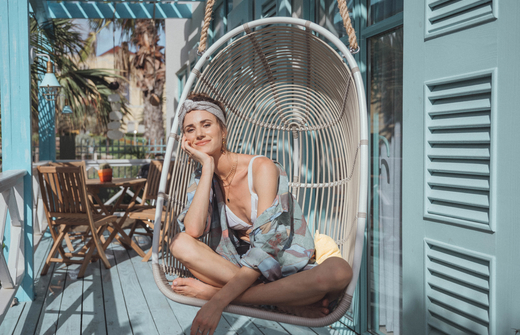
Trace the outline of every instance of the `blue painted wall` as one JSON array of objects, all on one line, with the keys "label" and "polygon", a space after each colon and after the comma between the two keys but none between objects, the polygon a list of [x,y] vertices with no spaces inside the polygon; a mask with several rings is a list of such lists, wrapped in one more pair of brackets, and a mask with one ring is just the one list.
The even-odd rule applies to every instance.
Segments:
[{"label": "blue painted wall", "polygon": [[403,221],[403,334],[515,334],[515,329],[520,329],[520,290],[517,285],[520,275],[520,228],[517,211],[520,185],[517,168],[520,163],[516,142],[519,125],[520,85],[518,55],[520,51],[519,24],[520,3],[516,0],[443,2],[404,0],[404,70]]},{"label": "blue painted wall", "polygon": [[[32,300],[34,296],[33,289],[33,229],[32,224],[33,220],[32,205],[32,177],[30,95],[29,32],[29,8],[27,0],[1,0],[0,5],[0,45],[4,46],[0,50],[0,86],[2,110],[2,139],[3,171],[19,169],[27,171],[24,181],[25,255],[26,275],[16,297],[23,301]],[[8,242],[10,236],[6,235],[6,239]]]}]

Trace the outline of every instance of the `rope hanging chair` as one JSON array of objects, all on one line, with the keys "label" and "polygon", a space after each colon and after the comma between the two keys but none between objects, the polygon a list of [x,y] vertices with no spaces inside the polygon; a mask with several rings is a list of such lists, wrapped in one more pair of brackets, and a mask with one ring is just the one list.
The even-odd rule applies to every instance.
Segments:
[{"label": "rope hanging chair", "polygon": [[[217,41],[205,52],[192,70],[179,102],[180,107],[190,92],[205,93],[223,103],[227,111],[228,149],[233,152],[266,156],[281,163],[289,176],[289,188],[301,206],[310,229],[332,237],[339,246],[342,256],[353,267],[353,278],[336,308],[327,316],[315,319],[301,317],[244,305],[229,305],[224,311],[236,314],[311,327],[325,326],[339,320],[349,309],[360,271],[366,215],[368,148],[365,95],[361,75],[351,52],[340,40],[327,30],[311,22],[300,19],[284,17],[273,17],[250,22],[234,29]],[[170,287],[174,276],[193,277],[169,251],[169,244],[179,231],[176,217],[187,204],[186,192],[190,176],[196,166],[176,143],[180,141],[179,121],[176,113],[168,143],[158,196],[153,244],[153,274],[159,289],[170,299],[183,304],[201,307],[207,301],[175,294]],[[355,38],[349,45],[358,48],[344,1],[339,1],[341,13]],[[208,0],[206,16],[200,47],[206,46],[204,32],[210,24],[212,0]],[[169,164],[173,164],[170,188],[166,189]],[[163,206],[166,212],[162,230],[160,224]]]}]

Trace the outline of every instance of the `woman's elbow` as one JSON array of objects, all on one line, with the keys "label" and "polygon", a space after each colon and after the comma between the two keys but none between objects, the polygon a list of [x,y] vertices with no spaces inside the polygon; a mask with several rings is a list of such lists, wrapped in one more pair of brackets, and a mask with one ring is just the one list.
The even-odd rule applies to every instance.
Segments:
[{"label": "woman's elbow", "polygon": [[197,239],[198,238],[202,236],[204,231],[202,229],[195,227],[190,227],[186,226],[185,229],[185,233],[192,237]]}]

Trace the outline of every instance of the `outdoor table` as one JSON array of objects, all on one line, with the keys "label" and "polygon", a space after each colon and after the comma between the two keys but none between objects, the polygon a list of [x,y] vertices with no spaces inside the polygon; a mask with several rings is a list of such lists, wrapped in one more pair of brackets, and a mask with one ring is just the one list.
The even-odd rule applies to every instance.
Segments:
[{"label": "outdoor table", "polygon": [[[135,205],[136,199],[140,191],[142,190],[146,183],[146,179],[124,178],[113,178],[111,182],[102,182],[98,179],[88,179],[86,184],[89,195],[95,199],[102,212],[107,215],[113,215],[115,211],[124,213],[120,219],[111,226],[107,227],[111,234],[106,241],[104,247],[108,246],[115,237],[123,246],[126,245],[134,249],[143,258],[145,254],[138,244],[133,241],[124,231],[122,227],[130,212]],[[123,186],[123,191],[113,206],[109,207],[105,206],[98,195],[100,188],[118,188]],[[130,187],[134,193],[134,194],[128,206],[123,206],[122,202],[125,194]]]}]

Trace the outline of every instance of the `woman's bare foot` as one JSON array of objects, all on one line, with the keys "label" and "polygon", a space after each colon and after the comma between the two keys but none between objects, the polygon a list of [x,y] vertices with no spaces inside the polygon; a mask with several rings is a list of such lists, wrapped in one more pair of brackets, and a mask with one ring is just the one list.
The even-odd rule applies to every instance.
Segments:
[{"label": "woman's bare foot", "polygon": [[210,300],[213,296],[219,289],[203,282],[192,278],[178,278],[173,281],[171,288],[174,292],[185,296],[193,297],[206,300]]},{"label": "woman's bare foot", "polygon": [[307,318],[318,318],[326,316],[330,313],[328,306],[329,302],[327,298],[325,298],[313,304],[304,306],[277,306],[278,310],[282,311],[282,312],[290,314]]}]

